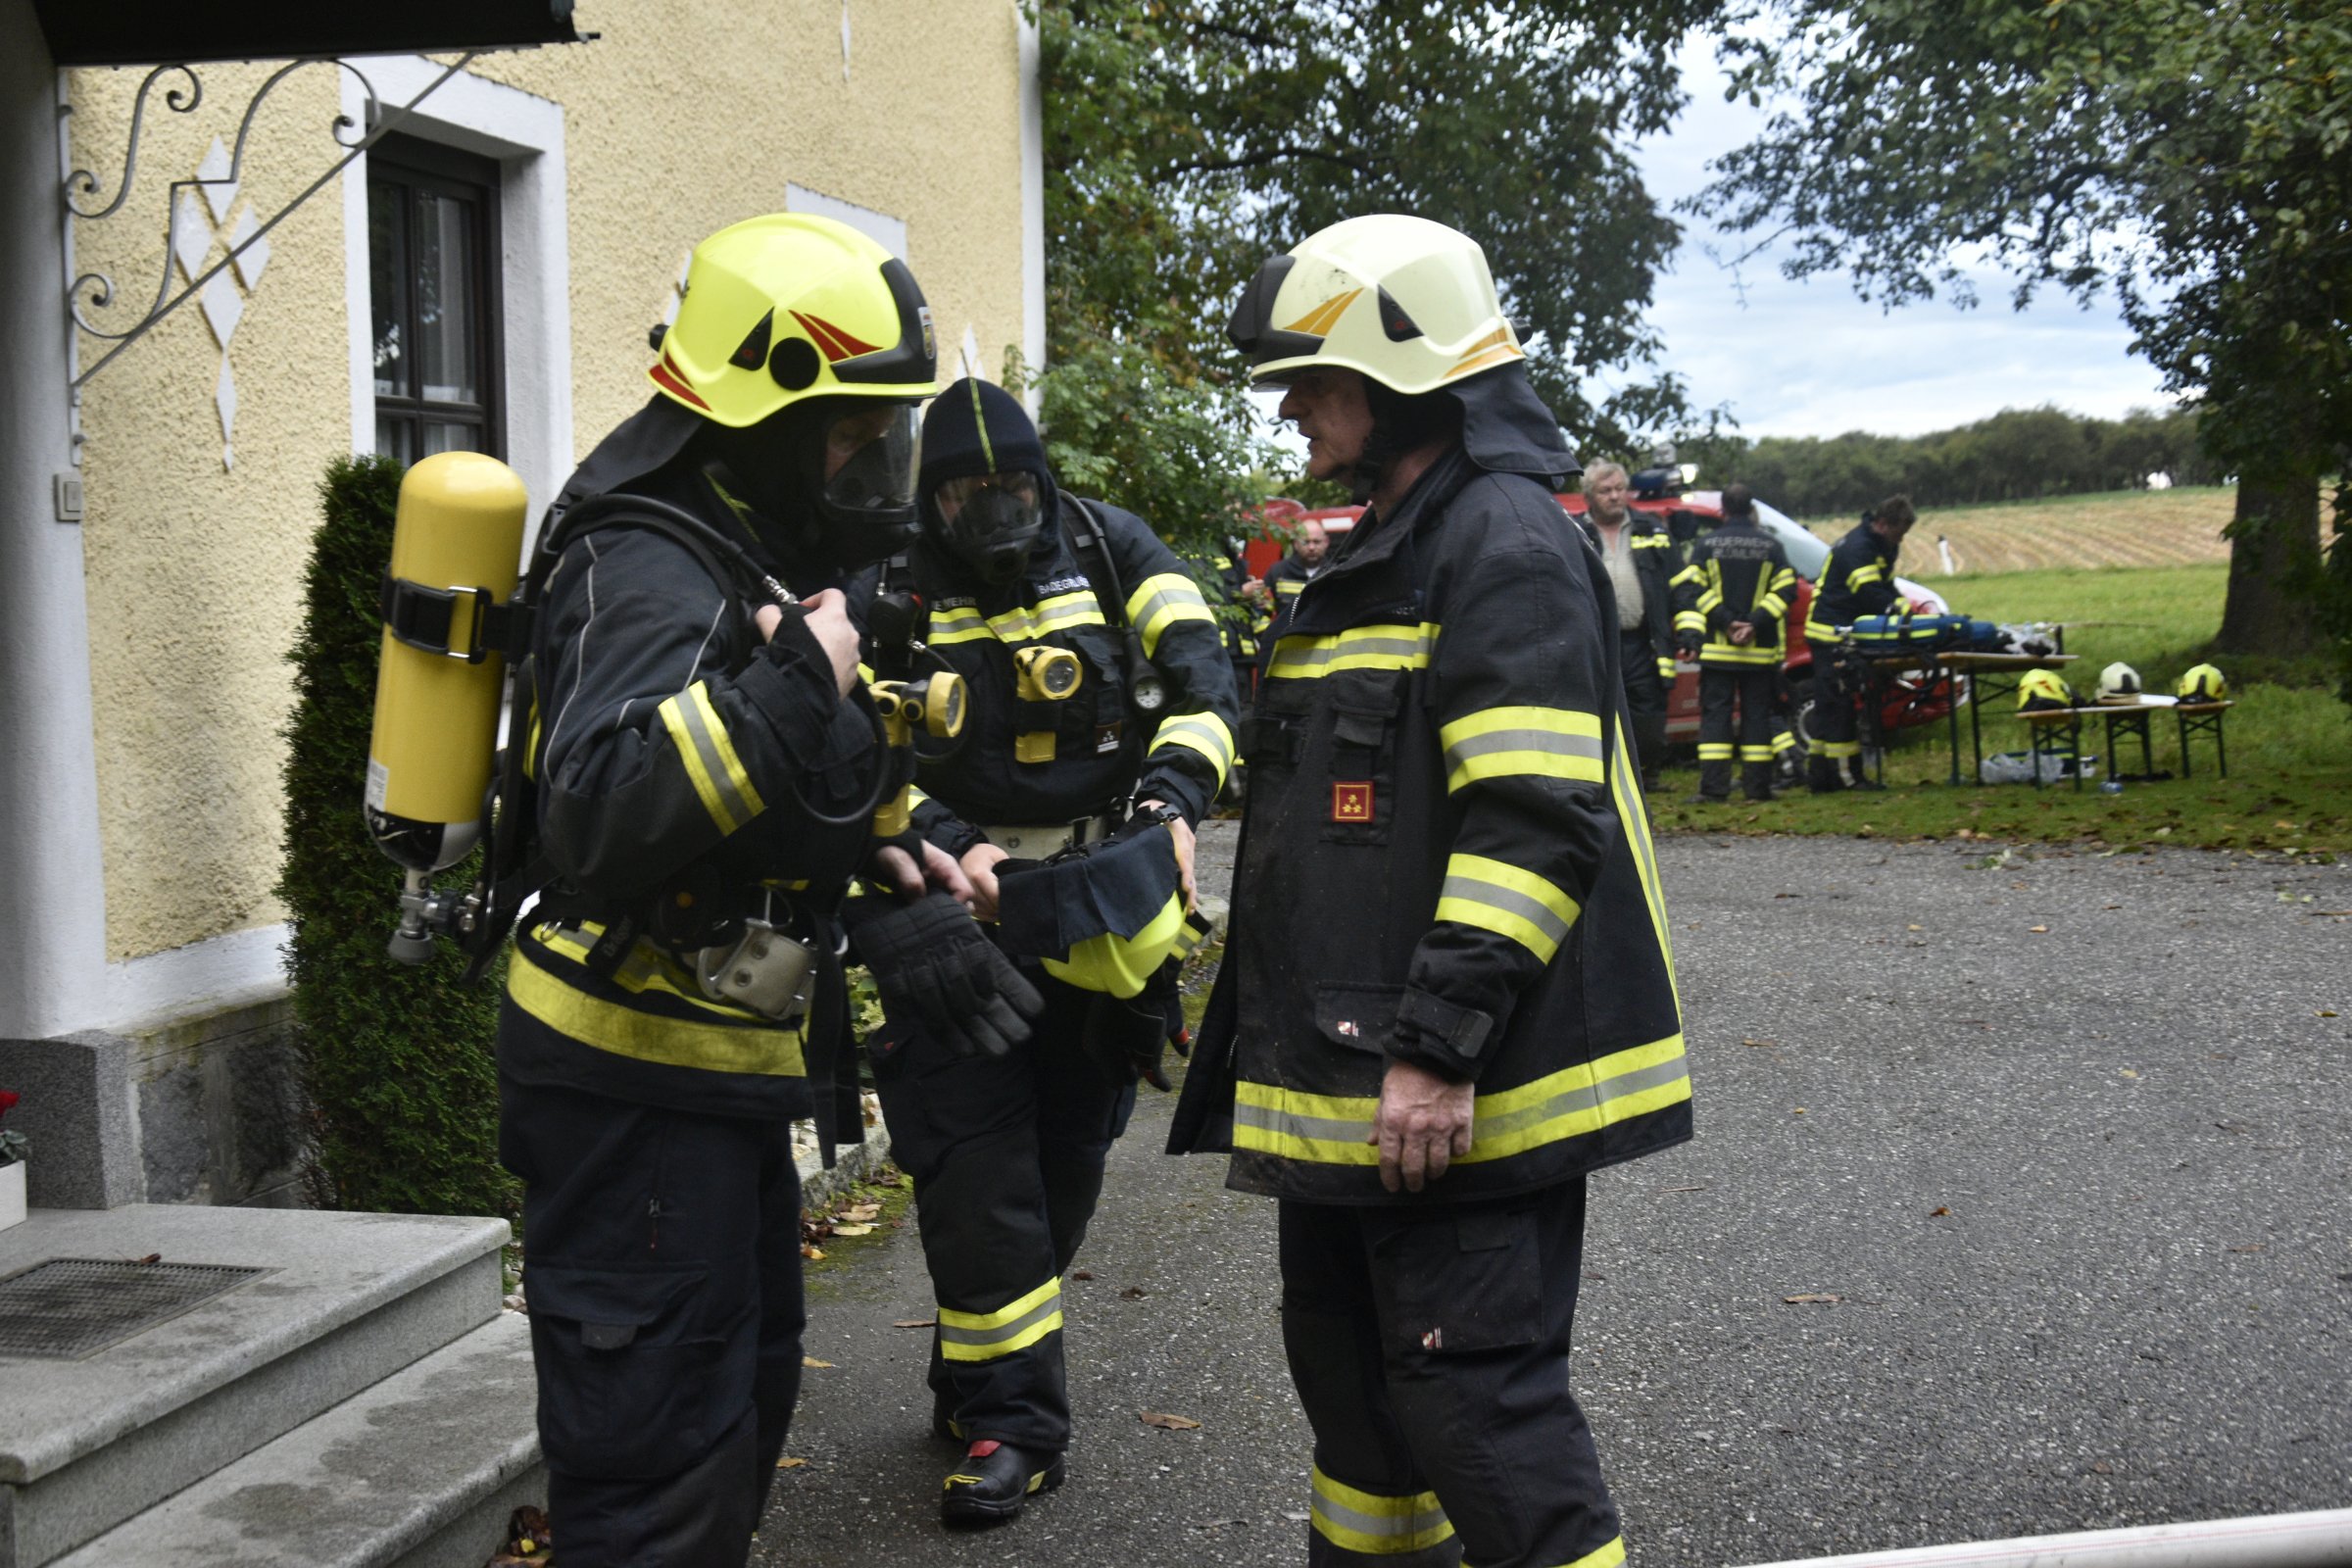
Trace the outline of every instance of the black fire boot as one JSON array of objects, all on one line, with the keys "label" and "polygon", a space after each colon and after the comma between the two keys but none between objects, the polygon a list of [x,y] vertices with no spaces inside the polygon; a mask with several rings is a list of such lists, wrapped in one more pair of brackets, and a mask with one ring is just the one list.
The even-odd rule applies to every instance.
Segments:
[{"label": "black fire boot", "polygon": [[945,1479],[942,1502],[942,1519],[951,1524],[980,1524],[1017,1517],[1030,1495],[1058,1488],[1066,1475],[1062,1455],[1043,1455],[993,1440],[973,1441],[959,1466]]}]

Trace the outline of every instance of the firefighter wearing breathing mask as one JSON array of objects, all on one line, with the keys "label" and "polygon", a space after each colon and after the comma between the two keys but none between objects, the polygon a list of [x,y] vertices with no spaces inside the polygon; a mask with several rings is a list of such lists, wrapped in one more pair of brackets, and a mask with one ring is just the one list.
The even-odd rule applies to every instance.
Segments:
[{"label": "firefighter wearing breathing mask", "polygon": [[1317,1567],[1613,1568],[1626,1554],[1590,1429],[1571,1392],[1569,1356],[1590,1172],[1688,1139],[1691,1103],[1665,912],[1628,729],[1614,594],[1595,544],[1563,522],[1555,492],[1577,466],[1535,389],[1480,247],[1461,232],[1414,217],[1375,215],[1335,224],[1268,262],[1242,296],[1228,330],[1258,383],[1286,386],[1281,412],[1307,437],[1309,473],[1348,483],[1367,511],[1281,623],[1244,736],[1251,782],[1239,851],[1230,936],[1171,1133],[1171,1151],[1230,1152],[1228,1186],[1279,1199],[1282,1335],[1314,1441],[1306,1561]]},{"label": "firefighter wearing breathing mask", "polygon": [[[743,1564],[785,1439],[803,1366],[799,1189],[789,1124],[812,1116],[826,1147],[861,1137],[836,933],[846,887],[861,867],[908,895],[964,885],[947,857],[873,858],[870,821],[886,776],[876,709],[858,684],[858,633],[843,587],[912,533],[916,402],[935,391],[933,334],[921,292],[904,265],[845,224],[781,214],[729,226],[695,249],[677,321],[659,339],[651,401],[595,448],[549,513],[534,572],[544,582],[514,717],[528,785],[501,805],[527,821],[546,889],[514,945],[498,1037],[502,1161],[524,1182],[528,1299],[552,1521],[570,1568]],[[992,947],[967,952],[967,995],[1026,990]]]},{"label": "firefighter wearing breathing mask", "polygon": [[975,908],[1046,999],[1031,1040],[1001,1053],[959,1051],[925,1022],[920,1002],[881,987],[889,1023],[868,1045],[897,1161],[912,1175],[938,1311],[929,1371],[934,1435],[962,1448],[941,1493],[944,1517],[959,1524],[1004,1519],[1061,1481],[1070,1434],[1059,1288],[1099,1199],[1108,1148],[1126,1124],[1140,1075],[1158,1083],[1175,960],[1201,932],[1190,908],[1192,833],[1234,762],[1236,697],[1218,621],[1193,577],[1137,515],[1058,490],[1029,415],[1002,388],[970,378],[952,385],[930,406],[921,430],[920,538],[881,574],[872,659],[880,675],[913,675],[944,662],[969,683],[968,718],[959,748],[920,763],[915,831],[957,860],[975,888]]}]

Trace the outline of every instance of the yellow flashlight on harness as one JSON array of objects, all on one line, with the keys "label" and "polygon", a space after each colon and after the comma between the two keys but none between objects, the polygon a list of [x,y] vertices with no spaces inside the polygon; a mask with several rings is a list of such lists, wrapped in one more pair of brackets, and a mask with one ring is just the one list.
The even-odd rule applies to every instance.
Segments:
[{"label": "yellow flashlight on harness", "polygon": [[[1075,654],[1065,649],[1035,645],[1017,650],[1013,656],[1016,699],[1024,703],[1064,702],[1076,694],[1083,683],[1082,664]],[[1049,728],[1015,735],[1015,758],[1019,762],[1051,762],[1055,757],[1055,730]]]},{"label": "yellow flashlight on harness", "polygon": [[[960,674],[942,670],[915,681],[873,681],[869,688],[892,751],[910,749],[917,725],[933,739],[952,740],[960,735],[967,715],[967,688]],[[906,832],[911,821],[907,787],[902,785],[875,813],[873,831],[877,837],[892,838]]]},{"label": "yellow flashlight on harness", "polygon": [[517,585],[527,500],[524,484],[509,466],[486,455],[453,450],[425,458],[408,470],[400,488],[390,563],[381,595],[384,629],[364,801],[366,822],[374,844],[407,871],[392,956],[419,963],[431,953],[430,929],[453,912],[430,888],[431,875],[464,859],[475,847],[496,747],[505,673],[495,626]]}]

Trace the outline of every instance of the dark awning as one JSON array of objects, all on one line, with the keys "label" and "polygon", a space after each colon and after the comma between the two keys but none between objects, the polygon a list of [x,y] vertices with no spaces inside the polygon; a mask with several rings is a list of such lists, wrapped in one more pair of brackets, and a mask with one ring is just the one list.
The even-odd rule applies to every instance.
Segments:
[{"label": "dark awning", "polygon": [[253,0],[34,0],[34,6],[56,66],[107,66],[467,51],[581,41],[573,25],[573,0],[376,0],[367,5],[341,0],[299,6],[262,5]]}]

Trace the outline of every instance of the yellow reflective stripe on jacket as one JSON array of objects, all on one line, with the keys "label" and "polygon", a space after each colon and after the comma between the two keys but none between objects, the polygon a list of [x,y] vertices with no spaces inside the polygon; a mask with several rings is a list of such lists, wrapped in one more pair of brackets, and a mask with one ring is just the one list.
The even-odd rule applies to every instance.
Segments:
[{"label": "yellow reflective stripe on jacket", "polygon": [[1059,1280],[1057,1276],[1002,1308],[990,1313],[967,1313],[941,1305],[937,1310],[937,1331],[942,1357],[951,1361],[976,1362],[998,1358],[1025,1348],[1063,1326]]},{"label": "yellow reflective stripe on jacket", "polygon": [[[1635,856],[1639,876],[1658,947],[1665,959],[1679,1020],[1682,1016],[1679,996],[1679,978],[1674,967],[1670,927],[1663,900],[1662,881],[1643,799],[1629,778],[1627,769],[1620,765],[1612,774],[1611,789],[1621,827]],[[1634,755],[1621,721],[1613,725],[1617,756],[1622,759]]]},{"label": "yellow reflective stripe on jacket", "polygon": [[1221,788],[1237,756],[1238,744],[1231,728],[1221,716],[1209,711],[1177,714],[1163,721],[1155,732],[1147,754],[1171,745],[1192,749],[1210,760]]},{"label": "yellow reflective stripe on jacket", "polygon": [[1693,610],[1686,610],[1675,612],[1674,625],[1678,631],[1686,631],[1695,634],[1704,634],[1707,628],[1704,616]]},{"label": "yellow reflective stripe on jacket", "polygon": [[[1456,1164],[1492,1161],[1582,1135],[1689,1100],[1691,1093],[1683,1036],[1679,1034],[1551,1073],[1515,1088],[1474,1099],[1471,1152],[1454,1159]],[[1313,1163],[1377,1166],[1379,1150],[1368,1142],[1378,1098],[1318,1096],[1242,1079],[1236,1086],[1233,1133],[1234,1148]]]},{"label": "yellow reflective stripe on jacket", "polygon": [[1189,620],[1207,621],[1213,626],[1217,618],[1193,579],[1180,573],[1162,573],[1145,579],[1128,598],[1125,608],[1126,619],[1138,632],[1147,658],[1154,657],[1160,637],[1170,625]]},{"label": "yellow reflective stripe on jacket", "polygon": [[1126,999],[1140,995],[1184,934],[1185,920],[1182,893],[1173,893],[1148,923],[1129,938],[1105,932],[1075,943],[1062,957],[1044,956],[1039,961],[1048,974],[1077,988]]},{"label": "yellow reflective stripe on jacket", "polygon": [[1845,642],[1845,634],[1841,628],[1807,619],[1804,630],[1808,642],[1835,646]]},{"label": "yellow reflective stripe on jacket", "polygon": [[1335,1481],[1317,1467],[1312,1472],[1311,1520],[1314,1531],[1339,1547],[1365,1555],[1393,1555],[1419,1551],[1451,1538],[1455,1532],[1433,1491],[1398,1496],[1368,1493]]},{"label": "yellow reflective stripe on jacket", "polygon": [[1525,869],[1480,856],[1457,853],[1449,857],[1434,918],[1485,929],[1515,940],[1548,964],[1577,919],[1581,906],[1548,880]]},{"label": "yellow reflective stripe on jacket", "polygon": [[1266,678],[1313,678],[1352,669],[1411,669],[1428,667],[1442,628],[1435,622],[1412,624],[1372,624],[1323,636],[1284,636],[1277,641]]},{"label": "yellow reflective stripe on jacket", "polygon": [[1661,679],[1670,683],[1678,676],[1677,662],[1671,657],[1658,656],[1655,661],[1657,671]]},{"label": "yellow reflective stripe on jacket", "polygon": [[1516,775],[1536,775],[1598,784],[1603,777],[1600,718],[1595,714],[1572,710],[1528,706],[1510,706],[1476,710],[1440,728],[1449,795],[1478,780]]},{"label": "yellow reflective stripe on jacket", "polygon": [[1885,580],[1886,570],[1883,564],[1874,562],[1852,568],[1847,574],[1846,585],[1849,590]]},{"label": "yellow reflective stripe on jacket", "polygon": [[[666,954],[650,942],[638,941],[611,975],[612,983],[631,995],[657,994],[713,1015],[716,1019],[752,1022],[755,1016],[744,1009],[707,998],[695,978]],[[550,951],[576,963],[587,965],[594,943],[602,937],[606,928],[601,922],[583,921],[573,928],[547,922],[533,928],[531,938]]]},{"label": "yellow reflective stripe on jacket", "polygon": [[685,691],[662,702],[658,711],[672,739],[684,768],[707,811],[724,834],[732,834],[761,812],[765,806],[750,779],[708,694],[707,684],[699,681]]},{"label": "yellow reflective stripe on jacket", "polygon": [[959,607],[952,609],[932,611],[926,642],[935,647],[989,639],[994,635],[976,608]]},{"label": "yellow reflective stripe on jacket", "polygon": [[959,607],[932,612],[928,641],[933,646],[945,646],[993,638],[1007,644],[1040,640],[1052,632],[1078,626],[1108,624],[1092,590],[1051,596],[1032,607],[1020,607],[984,618],[975,607]]},{"label": "yellow reflective stripe on jacket", "polygon": [[508,992],[517,1006],[561,1034],[591,1047],[650,1063],[762,1076],[806,1076],[802,1035],[799,1031],[756,1024],[706,1023],[637,1010],[622,1004],[580,991],[533,961],[527,945],[517,945],[509,965]]},{"label": "yellow reflective stripe on jacket", "polygon": [[1783,652],[1777,644],[1768,646],[1732,644],[1727,638],[1711,638],[1701,647],[1700,663],[1713,665],[1738,664],[1772,665],[1781,662]]},{"label": "yellow reflective stripe on jacket", "polygon": [[1274,590],[1278,598],[1283,599],[1295,598],[1304,588],[1306,579],[1294,577],[1285,577],[1274,582]]}]

